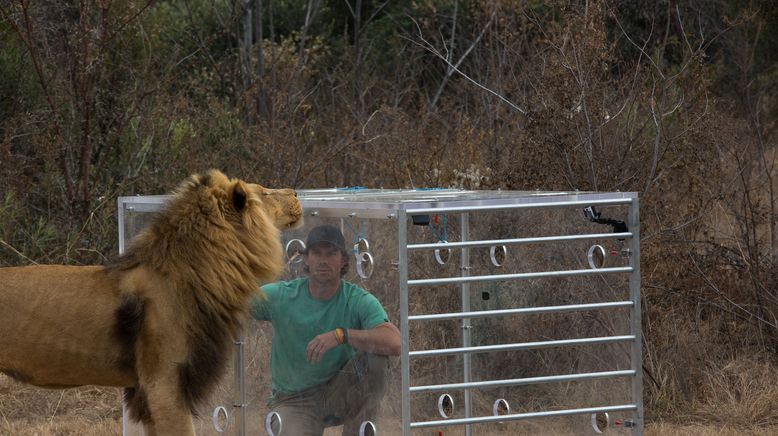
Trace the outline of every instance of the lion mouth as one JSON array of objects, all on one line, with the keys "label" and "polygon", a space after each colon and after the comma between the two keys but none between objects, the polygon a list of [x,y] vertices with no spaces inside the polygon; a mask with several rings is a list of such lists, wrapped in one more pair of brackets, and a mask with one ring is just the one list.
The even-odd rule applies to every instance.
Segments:
[{"label": "lion mouth", "polygon": [[287,229],[293,229],[298,228],[303,225],[303,221],[302,217],[301,217],[294,219],[285,225]]}]

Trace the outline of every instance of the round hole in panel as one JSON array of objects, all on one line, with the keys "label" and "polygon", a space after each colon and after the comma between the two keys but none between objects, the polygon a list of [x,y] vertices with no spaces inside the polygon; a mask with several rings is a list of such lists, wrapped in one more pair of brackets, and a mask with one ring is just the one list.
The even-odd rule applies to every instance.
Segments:
[{"label": "round hole in panel", "polygon": [[369,279],[373,272],[373,258],[371,254],[367,252],[362,252],[356,255],[356,266],[358,275],[363,279]]},{"label": "round hole in panel", "polygon": [[265,422],[265,429],[268,436],[280,436],[283,426],[282,420],[280,415],[276,412],[271,412],[266,415]]},{"label": "round hole in panel", "polygon": [[[441,265],[445,265],[449,259],[451,251],[448,247],[444,249],[435,249],[434,253],[436,261]],[[442,240],[438,242],[441,244],[446,244],[447,242],[446,240]]]},{"label": "round hole in panel", "polygon": [[353,248],[355,253],[368,252],[370,251],[370,245],[367,239],[365,238],[360,238],[356,244],[354,244]]},{"label": "round hole in panel", "polygon": [[227,410],[224,406],[219,406],[214,409],[212,415],[212,424],[216,432],[221,433],[227,428],[228,424],[229,415]]},{"label": "round hole in panel", "polygon": [[375,425],[370,421],[364,421],[360,426],[359,432],[359,436],[376,436],[377,434],[377,430]]},{"label": "round hole in panel", "polygon": [[593,269],[598,269],[603,267],[605,261],[606,255],[604,248],[600,245],[592,245],[589,249],[587,254],[587,258],[589,266]]},{"label": "round hole in panel", "polygon": [[299,263],[303,260],[302,258],[302,254],[305,250],[306,247],[304,242],[299,239],[293,239],[288,241],[285,247],[286,258],[289,263]]},{"label": "round hole in panel", "polygon": [[609,425],[609,418],[608,413],[595,413],[591,415],[591,424],[594,431],[598,434],[602,434],[606,430]]},{"label": "round hole in panel", "polygon": [[453,415],[454,407],[454,401],[452,397],[448,394],[444,394],[439,397],[438,402],[438,409],[439,413],[444,419],[448,419]]},{"label": "round hole in panel", "polygon": [[492,246],[490,249],[490,259],[493,265],[497,267],[501,267],[504,263],[507,258],[508,251],[506,245],[501,245],[499,246]]},{"label": "round hole in panel", "polygon": [[510,407],[508,402],[504,399],[497,399],[493,404],[493,416],[505,415],[510,413]]}]

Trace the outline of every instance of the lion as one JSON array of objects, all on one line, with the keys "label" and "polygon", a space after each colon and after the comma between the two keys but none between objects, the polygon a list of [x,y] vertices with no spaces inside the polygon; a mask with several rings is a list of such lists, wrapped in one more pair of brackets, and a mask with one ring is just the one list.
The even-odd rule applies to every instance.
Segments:
[{"label": "lion", "polygon": [[132,418],[143,423],[147,435],[194,435],[192,416],[198,404],[209,395],[225,369],[232,343],[242,327],[250,297],[258,291],[258,283],[276,280],[284,266],[279,230],[301,225],[302,211],[293,189],[273,190],[227,177],[217,170],[193,176],[182,182],[153,222],[130,242],[126,252],[104,266],[78,266],[48,265],[0,268],[0,371],[19,381],[46,388],[66,388],[86,385],[125,387],[125,400]]}]

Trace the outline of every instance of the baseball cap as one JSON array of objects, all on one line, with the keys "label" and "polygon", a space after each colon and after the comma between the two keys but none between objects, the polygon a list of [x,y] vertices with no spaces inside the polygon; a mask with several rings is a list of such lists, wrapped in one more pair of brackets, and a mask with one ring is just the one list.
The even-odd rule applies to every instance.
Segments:
[{"label": "baseball cap", "polygon": [[306,243],[306,253],[309,248],[321,243],[325,242],[337,247],[344,251],[345,251],[345,242],[343,234],[338,228],[331,225],[323,225],[312,228],[308,235]]}]

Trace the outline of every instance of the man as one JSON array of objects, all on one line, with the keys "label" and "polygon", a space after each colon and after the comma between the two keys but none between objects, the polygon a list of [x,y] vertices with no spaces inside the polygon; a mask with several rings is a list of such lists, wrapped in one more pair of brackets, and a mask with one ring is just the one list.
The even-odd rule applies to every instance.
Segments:
[{"label": "man", "polygon": [[262,286],[267,299],[255,298],[252,303],[251,314],[254,319],[270,321],[273,326],[271,359],[272,395],[269,405],[282,419],[273,423],[275,434],[280,426],[282,435],[322,435],[324,428],[343,424],[343,435],[357,435],[363,421],[375,421],[376,413],[385,389],[388,372],[388,356],[400,355],[400,332],[388,319],[386,312],[374,296],[357,286],[342,279],[348,269],[350,254],[346,251],[344,237],[337,227],[322,225],[310,230],[303,259],[308,277]]}]

